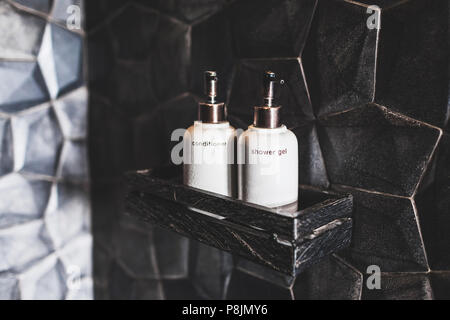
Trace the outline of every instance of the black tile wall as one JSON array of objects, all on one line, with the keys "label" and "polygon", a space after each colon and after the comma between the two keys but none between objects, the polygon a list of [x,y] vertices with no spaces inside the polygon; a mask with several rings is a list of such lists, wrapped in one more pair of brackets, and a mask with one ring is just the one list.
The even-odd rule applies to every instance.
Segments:
[{"label": "black tile wall", "polygon": [[[448,215],[450,198],[448,72],[448,1],[406,0],[390,1],[304,0],[284,1],[229,0],[205,1],[98,1],[86,1],[90,99],[89,123],[95,251],[95,294],[97,298],[156,299],[214,298],[243,299],[446,299],[450,291],[449,223]],[[220,98],[227,102],[230,123],[244,130],[252,121],[252,107],[260,103],[260,72],[266,69],[276,71],[285,84],[279,86],[278,102],[282,105],[283,122],[295,132],[299,141],[300,183],[352,193],[355,198],[354,231],[351,248],[327,258],[294,280],[249,262],[159,229],[146,231],[135,222],[121,217],[120,176],[124,170],[146,168],[169,163],[171,148],[180,141],[171,141],[172,130],[190,126],[196,117],[196,105],[202,94],[202,71],[216,69],[221,77]],[[381,289],[370,290],[366,284],[370,264],[381,268]],[[381,30],[369,25],[381,17]]]}]

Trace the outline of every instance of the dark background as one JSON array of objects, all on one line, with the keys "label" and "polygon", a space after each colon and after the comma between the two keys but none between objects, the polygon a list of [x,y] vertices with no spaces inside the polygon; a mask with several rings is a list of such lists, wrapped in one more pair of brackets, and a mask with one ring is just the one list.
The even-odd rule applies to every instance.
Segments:
[{"label": "dark background", "polygon": [[[89,116],[89,145],[93,218],[95,299],[247,298],[384,299],[415,299],[450,298],[450,150],[448,58],[448,0],[368,1],[320,0],[144,1],[93,0],[85,2],[88,58]],[[228,104],[229,119],[235,127],[244,128],[251,122],[252,106],[259,104],[260,73],[267,68],[274,71],[287,82],[281,89],[279,101],[283,108],[283,122],[297,134],[300,148],[300,183],[353,193],[355,199],[354,228],[351,248],[326,259],[295,279],[289,278],[155,227],[149,231],[122,215],[120,176],[124,171],[151,167],[170,163],[171,130],[190,127],[195,118],[198,99],[202,92],[202,71],[212,69],[219,71],[221,96]],[[365,285],[366,267],[377,264],[382,270],[382,290],[368,290]],[[380,5],[382,29],[369,29],[365,24],[370,15],[366,11],[369,4]]]}]

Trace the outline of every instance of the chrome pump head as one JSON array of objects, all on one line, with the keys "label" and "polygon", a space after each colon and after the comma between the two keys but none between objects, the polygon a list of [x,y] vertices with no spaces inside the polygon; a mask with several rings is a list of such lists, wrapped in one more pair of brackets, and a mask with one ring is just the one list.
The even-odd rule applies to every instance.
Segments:
[{"label": "chrome pump head", "polygon": [[205,71],[204,76],[204,92],[208,101],[199,103],[198,112],[198,119],[205,123],[219,123],[225,121],[225,107],[224,103],[217,102],[216,99],[218,92],[218,79],[216,71]]},{"label": "chrome pump head", "polygon": [[260,128],[276,128],[280,127],[280,106],[274,106],[273,104],[275,92],[275,87],[277,82],[276,74],[271,71],[265,71],[263,75],[263,106],[258,106],[254,107],[254,119],[253,126]]},{"label": "chrome pump head", "polygon": [[277,81],[275,72],[270,71],[266,71],[263,75],[263,91],[264,105],[271,107],[272,107],[274,96],[275,85]]},{"label": "chrome pump head", "polygon": [[214,71],[206,71],[204,74],[204,92],[205,94],[208,98],[208,102],[210,103],[214,103],[216,102],[217,92],[217,84],[218,80],[217,73]]}]

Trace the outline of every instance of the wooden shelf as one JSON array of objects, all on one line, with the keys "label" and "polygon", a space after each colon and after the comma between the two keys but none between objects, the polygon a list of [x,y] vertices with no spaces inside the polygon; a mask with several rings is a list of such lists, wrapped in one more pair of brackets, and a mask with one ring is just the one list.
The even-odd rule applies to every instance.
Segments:
[{"label": "wooden shelf", "polygon": [[347,247],[351,239],[353,199],[350,194],[339,194],[306,186],[299,186],[299,211],[289,212],[282,208],[272,209],[247,203],[224,196],[185,186],[181,182],[182,173],[180,167],[165,167],[142,171],[130,172],[125,175],[125,183],[127,187],[125,202],[126,214],[151,225],[157,225],[206,244],[227,251],[286,274],[294,276],[323,257]]}]

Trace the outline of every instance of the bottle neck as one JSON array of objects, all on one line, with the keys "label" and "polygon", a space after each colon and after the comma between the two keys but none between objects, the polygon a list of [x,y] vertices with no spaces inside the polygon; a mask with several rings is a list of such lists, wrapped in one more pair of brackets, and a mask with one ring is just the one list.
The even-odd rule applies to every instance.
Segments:
[{"label": "bottle neck", "polygon": [[201,102],[198,106],[198,120],[203,122],[204,123],[220,123],[226,121],[225,108],[225,107],[224,103],[219,103]]},{"label": "bottle neck", "polygon": [[254,118],[253,125],[254,127],[272,129],[277,128],[281,126],[280,119],[280,106],[255,106],[254,109]]}]

